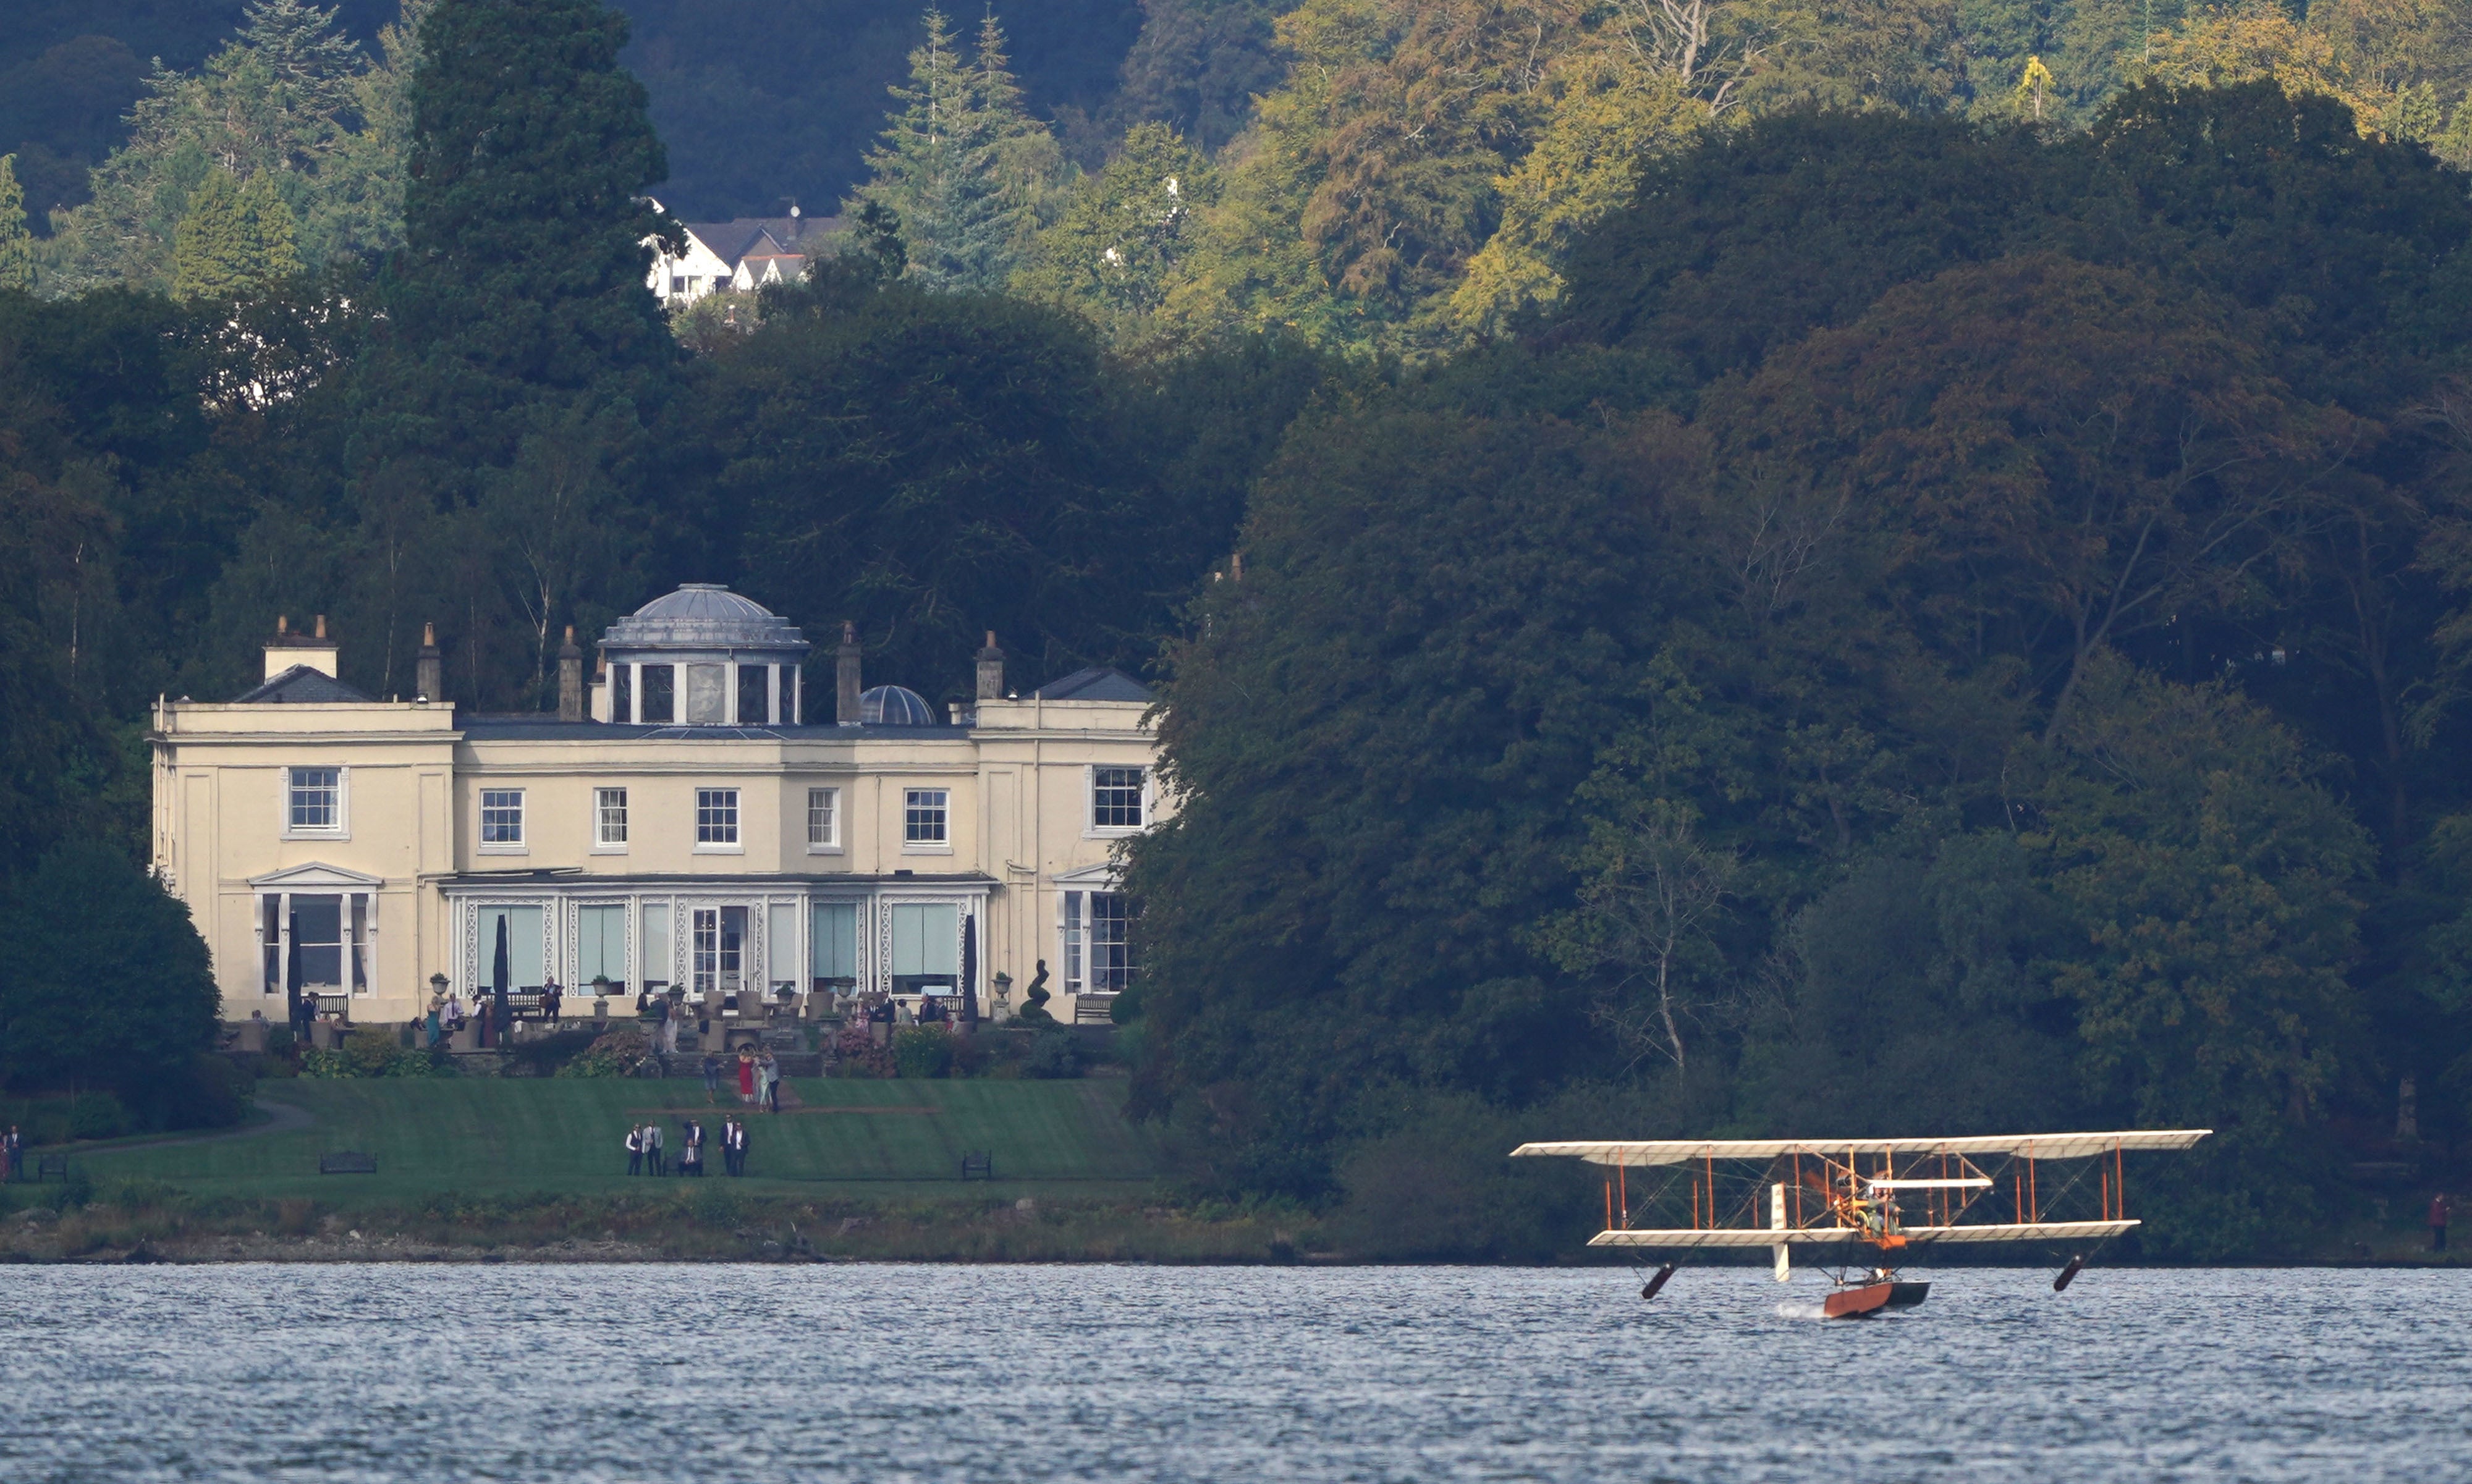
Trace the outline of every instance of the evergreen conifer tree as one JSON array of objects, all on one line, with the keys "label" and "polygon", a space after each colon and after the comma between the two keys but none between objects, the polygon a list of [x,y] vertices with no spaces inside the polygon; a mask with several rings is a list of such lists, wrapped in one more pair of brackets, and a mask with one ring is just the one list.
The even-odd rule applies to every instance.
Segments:
[{"label": "evergreen conifer tree", "polygon": [[25,219],[23,191],[14,171],[15,154],[0,155],[0,291],[32,289],[33,279],[32,237]]},{"label": "evergreen conifer tree", "polygon": [[1021,88],[1010,68],[1005,34],[992,9],[984,15],[975,46],[969,117],[992,189],[994,206],[971,253],[987,288],[1001,288],[1029,254],[1035,235],[1060,199],[1066,171],[1061,152],[1050,130],[1029,115]]},{"label": "evergreen conifer tree", "polygon": [[250,261],[255,237],[237,184],[228,171],[210,167],[197,188],[190,193],[188,206],[175,232],[173,289],[175,296],[183,300],[230,300],[244,296],[257,282]]},{"label": "evergreen conifer tree", "polygon": [[262,171],[237,185],[229,172],[211,167],[189,200],[189,207],[175,234],[174,295],[183,300],[232,300],[247,297],[301,271],[295,222],[270,173]]},{"label": "evergreen conifer tree", "polygon": [[868,156],[871,177],[853,193],[847,211],[873,204],[897,216],[910,276],[933,288],[988,292],[1002,289],[1026,252],[1062,165],[1049,131],[1029,116],[1008,60],[1002,30],[990,12],[981,27],[975,56],[966,66],[945,15],[932,9],[925,14],[926,41],[910,55],[910,84],[890,90],[904,106],[891,118],[876,150]]},{"label": "evergreen conifer tree", "polygon": [[303,265],[298,251],[297,225],[292,211],[277,191],[272,172],[259,172],[242,186],[239,197],[248,233],[250,270],[258,286],[291,277],[300,272]]},{"label": "evergreen conifer tree", "polygon": [[952,242],[961,215],[959,197],[965,183],[963,115],[967,108],[968,80],[959,57],[958,42],[941,12],[930,9],[924,16],[925,41],[909,56],[910,83],[889,89],[903,107],[891,117],[877,148],[867,156],[871,177],[857,188],[844,213],[854,216],[870,204],[896,220],[910,275],[938,287],[949,283],[951,257],[930,247]]},{"label": "evergreen conifer tree", "polygon": [[354,80],[367,64],[357,45],[335,29],[335,11],[317,9],[298,0],[252,0],[245,8],[241,37],[279,93],[279,106],[300,116],[330,122],[351,105]]},{"label": "evergreen conifer tree", "polygon": [[352,207],[370,193],[335,166],[357,137],[345,124],[372,125],[361,97],[368,62],[356,45],[335,30],[334,14],[296,0],[251,0],[241,31],[194,75],[159,69],[129,116],[129,142],[91,173],[91,200],[56,216],[57,288],[72,294],[111,282],[185,294],[177,282],[176,235],[190,211],[190,181],[202,157],[243,178],[269,171],[287,200],[300,257],[317,264],[342,252],[374,251],[392,238],[395,206],[390,190],[377,213]]},{"label": "evergreen conifer tree", "polygon": [[581,390],[611,377],[668,365],[677,352],[649,287],[649,238],[677,231],[639,192],[666,177],[666,157],[648,117],[645,88],[617,63],[628,21],[594,0],[440,0],[421,26],[419,63],[411,87],[415,135],[405,200],[406,247],[397,259],[390,298],[406,337],[457,381],[476,376],[499,384],[501,406],[541,389]]}]

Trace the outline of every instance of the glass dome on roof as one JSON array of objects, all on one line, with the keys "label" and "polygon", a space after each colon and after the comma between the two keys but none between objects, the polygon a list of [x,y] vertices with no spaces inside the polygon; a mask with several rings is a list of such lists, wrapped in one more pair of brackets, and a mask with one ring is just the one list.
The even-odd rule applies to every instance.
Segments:
[{"label": "glass dome on roof", "polygon": [[861,723],[913,726],[933,726],[938,724],[934,712],[926,700],[915,692],[897,685],[885,685],[867,690],[861,695]]},{"label": "glass dome on roof", "polygon": [[798,628],[754,601],[719,584],[688,583],[653,601],[605,630],[601,643],[605,651],[716,650],[741,653],[753,650],[804,652],[810,648]]}]

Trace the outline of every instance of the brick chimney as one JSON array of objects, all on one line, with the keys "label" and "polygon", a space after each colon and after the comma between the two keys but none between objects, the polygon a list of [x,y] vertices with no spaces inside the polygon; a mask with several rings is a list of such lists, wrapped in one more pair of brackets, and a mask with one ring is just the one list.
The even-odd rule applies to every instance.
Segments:
[{"label": "brick chimney", "polygon": [[423,639],[416,659],[416,694],[418,698],[432,702],[442,702],[442,655],[436,640],[434,624],[424,624]]},{"label": "brick chimney", "polygon": [[559,714],[560,721],[573,722],[583,720],[582,652],[576,642],[574,625],[568,624],[564,630],[564,641],[559,652]]},{"label": "brick chimney", "polygon": [[270,680],[296,667],[304,666],[331,677],[337,675],[337,644],[328,638],[325,615],[316,617],[314,636],[292,633],[286,616],[278,616],[275,636],[265,646],[263,678]]},{"label": "brick chimney", "polygon": [[1005,695],[1006,654],[997,644],[994,631],[986,631],[985,647],[976,653],[976,698],[980,700],[1000,699]]},{"label": "brick chimney", "polygon": [[862,683],[861,660],[863,651],[857,640],[854,623],[845,622],[843,627],[843,639],[837,650],[836,723],[851,727],[860,724]]}]

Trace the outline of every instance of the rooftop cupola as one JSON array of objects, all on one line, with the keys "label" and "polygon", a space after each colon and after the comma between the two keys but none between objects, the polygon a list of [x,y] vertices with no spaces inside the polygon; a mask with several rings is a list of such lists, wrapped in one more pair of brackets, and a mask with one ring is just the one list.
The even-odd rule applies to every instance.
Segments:
[{"label": "rooftop cupola", "polygon": [[608,672],[609,718],[612,722],[653,725],[772,726],[797,724],[801,710],[799,670],[811,647],[796,626],[722,584],[687,583],[611,624],[601,637],[600,651]]}]

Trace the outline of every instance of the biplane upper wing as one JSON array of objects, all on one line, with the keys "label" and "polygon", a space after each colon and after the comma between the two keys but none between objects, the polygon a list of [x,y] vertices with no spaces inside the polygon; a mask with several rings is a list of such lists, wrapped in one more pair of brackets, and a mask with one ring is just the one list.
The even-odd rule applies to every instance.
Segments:
[{"label": "biplane upper wing", "polygon": [[1839,1158],[1860,1154],[1909,1156],[1953,1155],[2013,1156],[2036,1160],[2063,1160],[2124,1152],[2189,1149],[2212,1130],[2172,1130],[1915,1139],[1813,1141],[1631,1141],[1528,1142],[1511,1151],[1513,1156],[1565,1156],[1605,1166],[1653,1166],[1709,1160],[1768,1159],[1797,1154]]},{"label": "biplane upper wing", "polygon": [[[1741,1228],[1606,1230],[1591,1239],[1589,1246],[1663,1249],[1762,1248],[1844,1244],[1874,1239],[1851,1227],[1771,1229]],[[2091,1240],[2116,1237],[2140,1224],[2134,1219],[2110,1220],[1903,1227],[1897,1233],[1909,1243]]]}]

